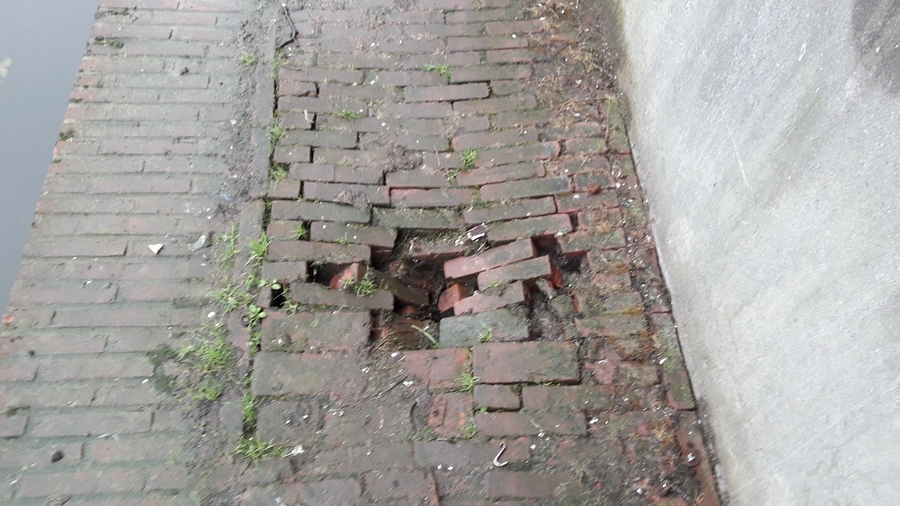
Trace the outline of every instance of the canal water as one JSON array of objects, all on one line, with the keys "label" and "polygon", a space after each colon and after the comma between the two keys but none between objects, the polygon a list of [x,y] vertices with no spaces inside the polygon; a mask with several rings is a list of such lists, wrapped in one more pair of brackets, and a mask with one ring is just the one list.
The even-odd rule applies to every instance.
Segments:
[{"label": "canal water", "polygon": [[35,207],[47,172],[77,71],[81,61],[98,0],[0,0],[0,314],[8,307],[9,293],[20,265],[23,250],[33,218]]}]

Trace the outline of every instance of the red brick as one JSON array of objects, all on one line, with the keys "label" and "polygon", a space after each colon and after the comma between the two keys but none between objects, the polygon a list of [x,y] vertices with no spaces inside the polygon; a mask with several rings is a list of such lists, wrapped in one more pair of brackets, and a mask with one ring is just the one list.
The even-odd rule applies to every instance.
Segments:
[{"label": "red brick", "polygon": [[138,492],[144,488],[144,471],[128,471],[104,470],[102,471],[78,471],[67,473],[41,474],[26,474],[20,477],[18,483],[18,496],[24,498],[43,498],[55,496],[68,496],[124,492]]},{"label": "red brick", "polygon": [[83,437],[89,435],[97,436],[103,434],[110,433],[125,434],[147,432],[150,428],[153,412],[148,410],[140,412],[130,411],[122,411],[107,413],[97,412],[33,415],[29,427],[29,434],[38,437],[52,437],[75,436]]},{"label": "red brick", "polygon": [[484,98],[488,96],[490,91],[486,83],[475,83],[471,84],[417,87],[406,87],[404,91],[405,102],[430,102],[453,101],[471,99]]},{"label": "red brick", "polygon": [[465,221],[470,224],[488,223],[535,216],[541,216],[556,213],[556,208],[555,203],[552,197],[546,197],[537,199],[523,200],[488,208],[470,209],[463,213]]},{"label": "red brick", "polygon": [[492,184],[482,186],[480,194],[483,201],[490,202],[496,202],[513,199],[535,197],[563,194],[570,192],[569,181],[565,178],[542,178],[538,179],[533,179]]},{"label": "red brick", "polygon": [[17,415],[13,416],[0,416],[0,439],[18,437],[23,435],[28,421],[28,416],[22,415]]},{"label": "red brick", "polygon": [[552,285],[558,288],[563,284],[560,274],[547,255],[514,263],[479,273],[477,278],[479,288],[483,290],[497,283],[504,284],[514,281],[532,281],[541,278],[549,279]]},{"label": "red brick", "polygon": [[463,284],[451,283],[448,287],[440,296],[438,302],[438,309],[441,314],[446,314],[453,310],[454,305],[460,300],[472,295],[472,290]]},{"label": "red brick", "polygon": [[588,433],[583,411],[568,410],[562,411],[543,411],[533,412],[527,411],[479,413],[475,413],[475,423],[481,435],[490,437],[495,436],[499,437],[532,436],[547,434],[572,435],[584,436]]},{"label": "red brick", "polygon": [[544,26],[544,22],[538,19],[531,20],[514,21],[496,22],[490,22],[486,24],[486,33],[493,35],[500,35],[518,33],[530,33],[543,31]]},{"label": "red brick", "polygon": [[457,380],[464,372],[469,370],[468,350],[464,348],[443,348],[445,349],[413,351],[403,353],[398,365],[403,366],[412,379],[419,379],[425,387],[432,390],[442,388],[459,388]]},{"label": "red brick", "polygon": [[403,472],[388,472],[374,471],[365,476],[365,489],[368,495],[377,501],[382,500],[408,498],[412,503],[421,504],[427,501],[431,504],[437,504],[438,500],[436,492],[436,485],[432,476],[428,473],[423,471]]},{"label": "red brick", "polygon": [[544,166],[540,163],[517,163],[509,165],[502,165],[495,167],[487,167],[459,173],[456,178],[458,183],[463,186],[477,186],[508,181],[543,177],[546,173]]},{"label": "red brick", "polygon": [[475,314],[485,312],[525,302],[528,295],[522,282],[516,282],[502,287],[493,288],[486,292],[480,293],[464,299],[458,302],[454,306],[454,315]]},{"label": "red brick", "polygon": [[391,204],[396,207],[420,208],[443,207],[454,207],[467,205],[472,202],[473,194],[473,190],[465,189],[436,189],[432,190],[416,189],[396,189],[390,191],[391,199]]},{"label": "red brick", "polygon": [[577,382],[580,377],[576,345],[566,342],[523,342],[521,343],[487,343],[475,345],[473,349],[473,357],[474,375],[480,378],[483,383],[515,383],[528,382],[532,383],[551,382],[568,383]]},{"label": "red brick", "polygon": [[255,358],[255,372],[251,387],[253,395],[320,395],[324,394],[347,395],[362,391],[368,380],[361,371],[364,362],[355,355],[343,355],[335,353],[313,354],[294,354],[274,352],[259,352]]},{"label": "red brick", "polygon": [[506,410],[517,410],[521,407],[522,403],[518,395],[514,392],[510,386],[504,385],[483,385],[479,384],[474,387],[474,400],[478,407],[482,408]]},{"label": "red brick", "polygon": [[447,51],[471,51],[528,47],[528,41],[524,38],[500,37],[449,37],[447,41]]},{"label": "red brick", "polygon": [[492,242],[497,241],[506,241],[530,237],[563,236],[572,231],[571,219],[565,214],[551,215],[493,223],[488,233],[488,240]]},{"label": "red brick", "polygon": [[[460,101],[453,103],[453,111],[460,114],[493,114],[508,111],[516,111],[524,109],[534,109],[537,105],[536,98],[530,94],[513,96]],[[559,143],[555,143],[555,155],[559,153]]]},{"label": "red brick", "polygon": [[331,290],[321,285],[314,283],[293,283],[291,287],[291,298],[295,303],[313,305],[323,305],[341,307],[354,307],[359,308],[393,310],[394,306],[394,297],[392,293],[386,290],[378,290],[367,296],[357,296],[349,291],[337,290]]},{"label": "red brick", "polygon": [[472,423],[473,401],[471,394],[455,393],[447,393],[435,395],[427,409],[428,417],[427,424],[438,436],[445,437],[461,436],[468,425]]},{"label": "red brick", "polygon": [[536,255],[536,250],[531,240],[516,241],[510,244],[490,249],[482,253],[473,256],[457,258],[444,263],[444,273],[446,278],[460,278],[515,262],[532,258]]}]

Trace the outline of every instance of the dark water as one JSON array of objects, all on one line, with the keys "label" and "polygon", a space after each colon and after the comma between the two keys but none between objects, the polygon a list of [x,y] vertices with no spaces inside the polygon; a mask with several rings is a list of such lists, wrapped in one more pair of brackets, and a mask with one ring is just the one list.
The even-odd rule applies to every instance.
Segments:
[{"label": "dark water", "polygon": [[69,95],[85,48],[97,0],[0,0],[0,314],[6,309],[36,205],[62,122]]}]

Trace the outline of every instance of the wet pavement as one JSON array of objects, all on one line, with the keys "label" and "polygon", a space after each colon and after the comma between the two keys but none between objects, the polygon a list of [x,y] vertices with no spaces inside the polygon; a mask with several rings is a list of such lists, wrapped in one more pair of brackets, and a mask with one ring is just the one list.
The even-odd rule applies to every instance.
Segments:
[{"label": "wet pavement", "polygon": [[718,504],[715,483],[654,247],[601,34],[591,32],[597,13],[574,2],[528,3],[510,0],[314,1],[268,4],[221,0],[105,0],[100,6],[16,285],[0,342],[2,397],[0,498],[15,504]]}]

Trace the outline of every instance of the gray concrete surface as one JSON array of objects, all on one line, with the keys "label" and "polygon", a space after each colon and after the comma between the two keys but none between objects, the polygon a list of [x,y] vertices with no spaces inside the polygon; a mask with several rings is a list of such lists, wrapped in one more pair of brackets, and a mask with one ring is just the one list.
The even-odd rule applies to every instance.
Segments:
[{"label": "gray concrete surface", "polygon": [[724,1],[644,0],[618,2],[624,52],[620,84],[630,104],[630,131],[642,183],[649,198],[654,229],[695,391],[708,413],[718,459],[721,484],[732,505],[896,505],[900,482],[900,49],[900,2],[894,0]]}]

